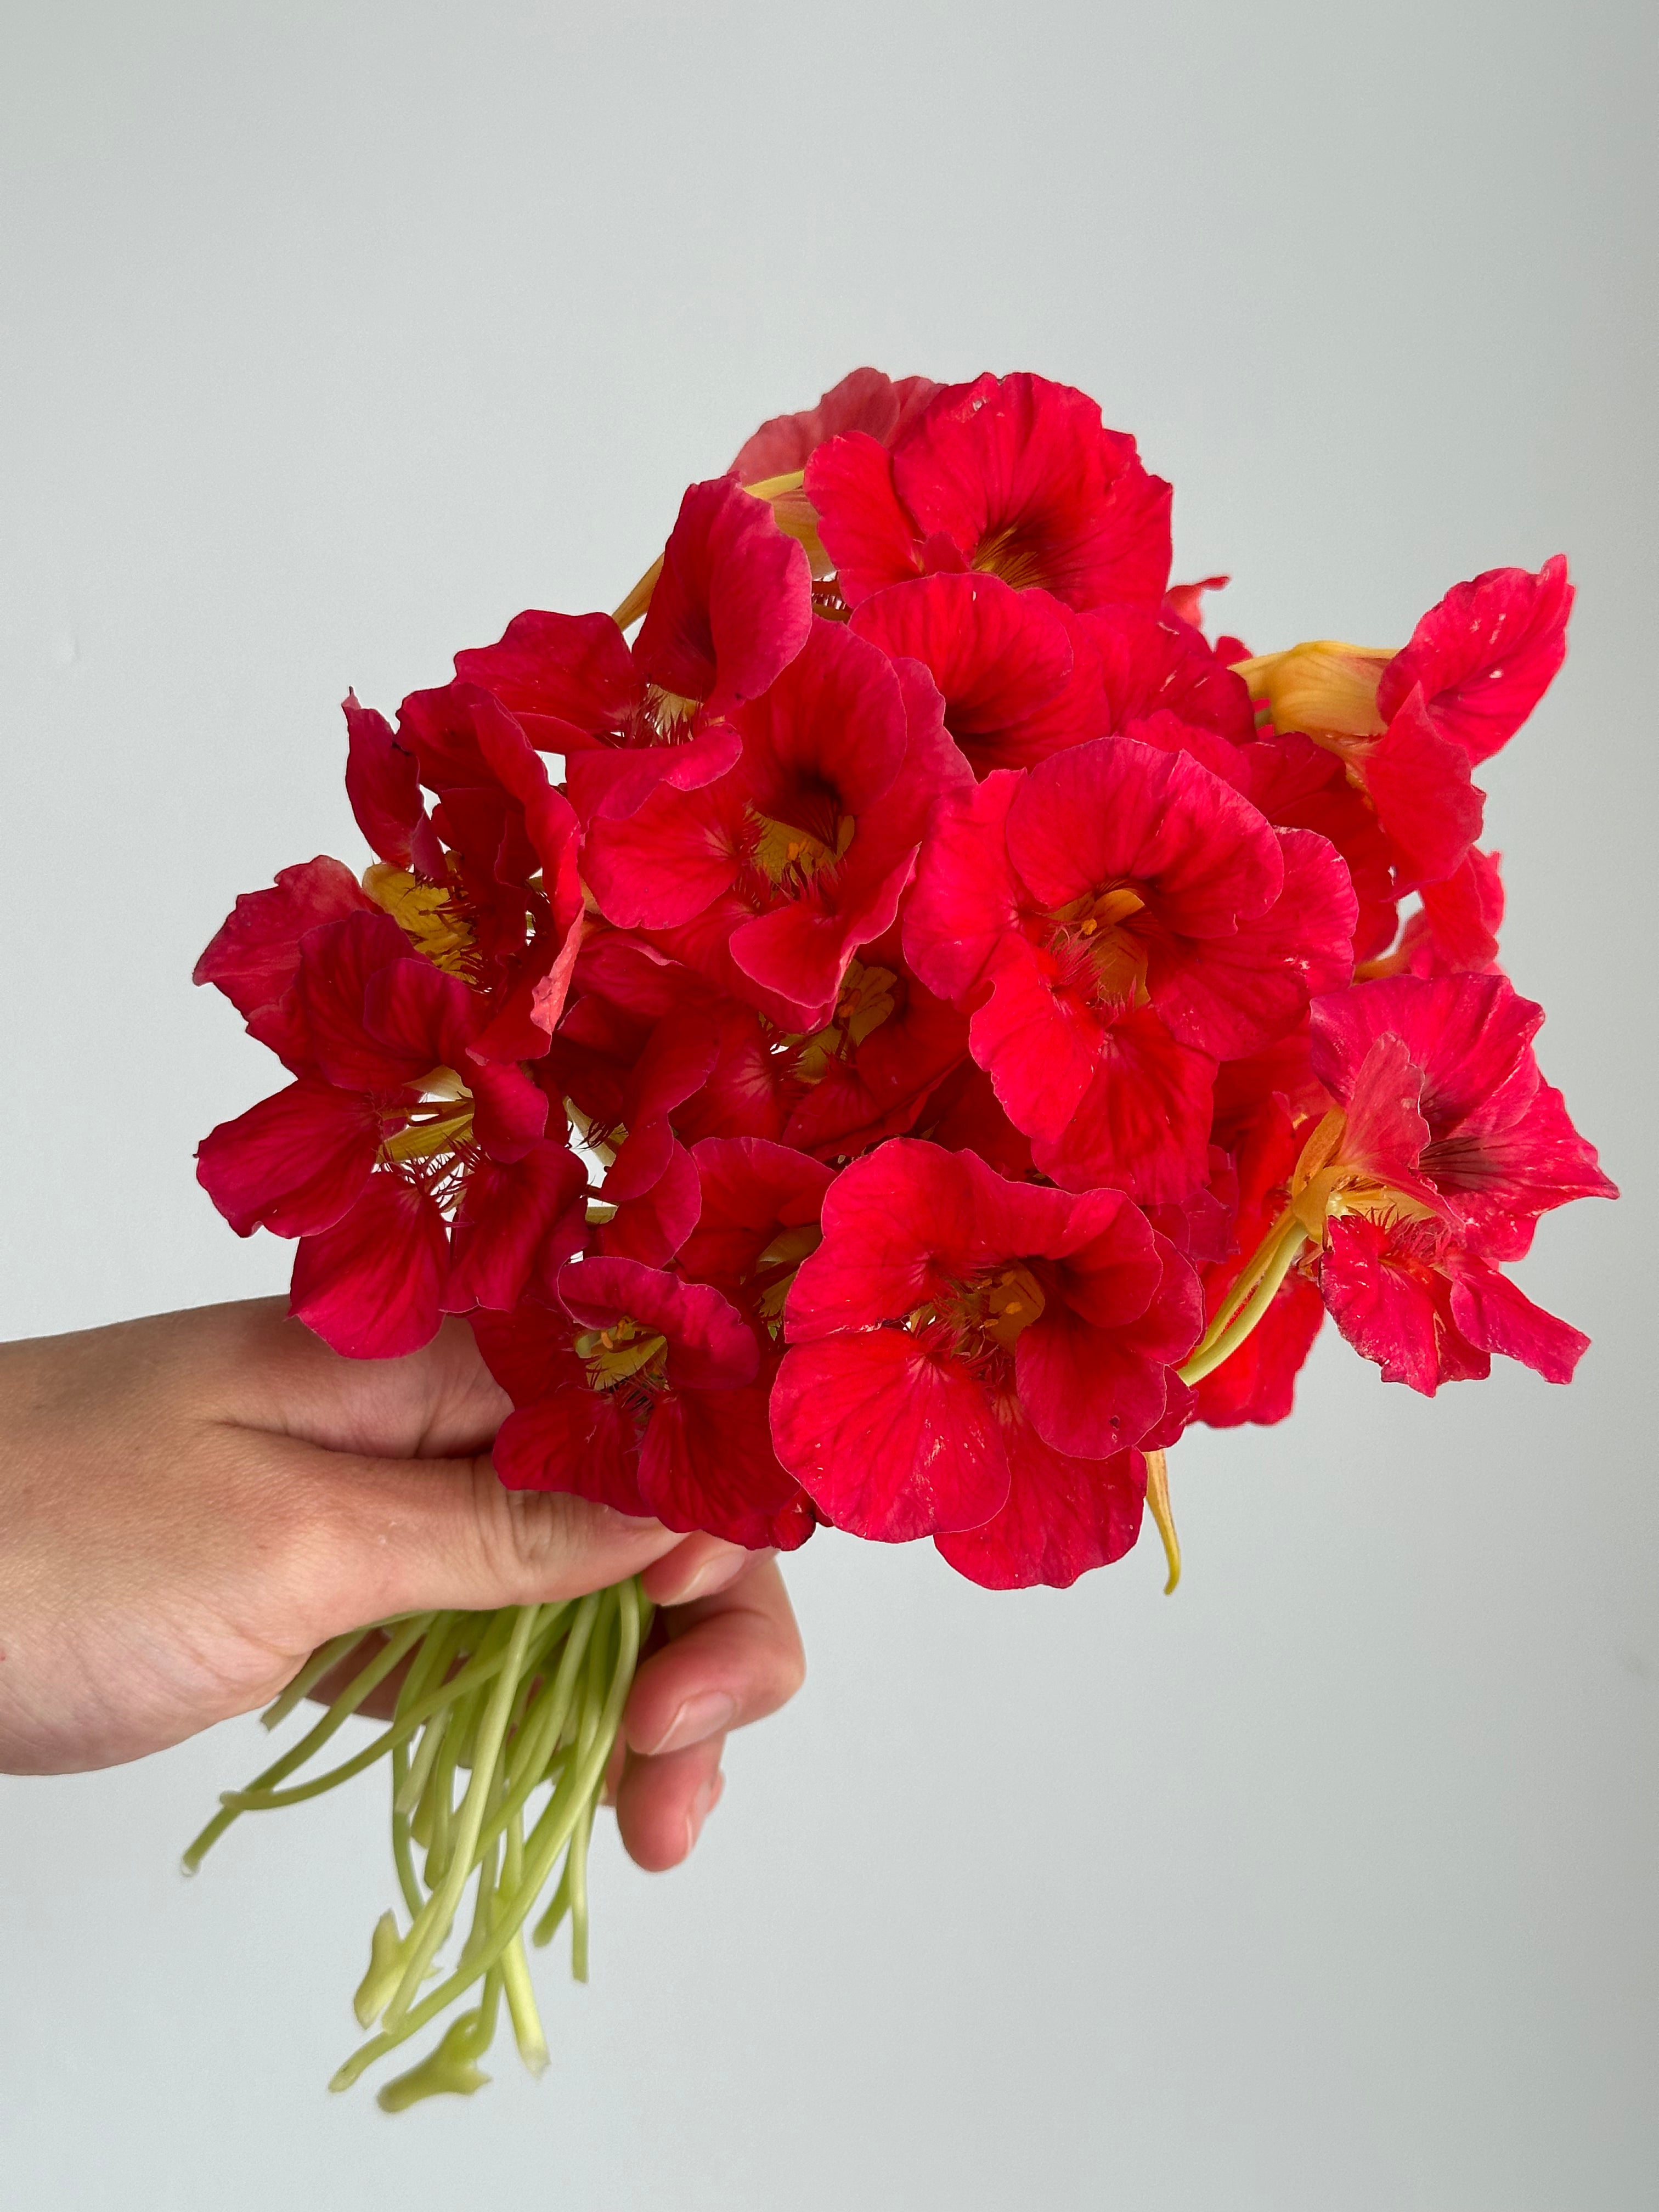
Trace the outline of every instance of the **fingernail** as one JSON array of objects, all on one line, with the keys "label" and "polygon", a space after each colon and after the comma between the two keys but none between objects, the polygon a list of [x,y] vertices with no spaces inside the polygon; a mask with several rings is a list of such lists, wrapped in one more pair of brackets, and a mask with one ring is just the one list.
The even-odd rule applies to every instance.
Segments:
[{"label": "fingernail", "polygon": [[684,1587],[678,1589],[669,1602],[681,1604],[713,1594],[725,1588],[738,1576],[749,1564],[752,1555],[741,1550],[720,1552],[703,1562]]},{"label": "fingernail", "polygon": [[678,1710],[663,1736],[653,1745],[638,1747],[650,1756],[684,1749],[729,1728],[735,1717],[737,1709],[733,1698],[722,1692],[708,1692],[688,1698]]},{"label": "fingernail", "polygon": [[699,1787],[687,1816],[686,1829],[686,1851],[688,1856],[696,1844],[708,1815],[718,1803],[723,1793],[725,1780],[723,1771],[718,1770]]}]

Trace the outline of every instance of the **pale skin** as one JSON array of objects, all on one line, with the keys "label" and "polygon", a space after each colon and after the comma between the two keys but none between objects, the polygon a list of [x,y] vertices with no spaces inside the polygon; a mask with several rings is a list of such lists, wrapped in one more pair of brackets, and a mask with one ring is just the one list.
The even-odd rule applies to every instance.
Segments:
[{"label": "pale skin", "polygon": [[88,1770],[139,1758],[271,1700],[316,1647],[366,1621],[431,1608],[489,1608],[573,1596],[641,1572],[659,1625],[625,1708],[625,1756],[612,1774],[621,1838],[641,1866],[664,1870],[685,1857],[720,1794],[725,1735],[787,1703],[805,1674],[800,1639],[775,1559],[702,1535],[688,1537],[572,1497],[505,1491],[488,1453],[508,1405],[483,1366],[465,1324],[450,1321],[423,1352],[388,1363],[342,1360],[269,1299],[146,1318],[87,1332],[0,1346],[0,1771],[32,1775]]}]

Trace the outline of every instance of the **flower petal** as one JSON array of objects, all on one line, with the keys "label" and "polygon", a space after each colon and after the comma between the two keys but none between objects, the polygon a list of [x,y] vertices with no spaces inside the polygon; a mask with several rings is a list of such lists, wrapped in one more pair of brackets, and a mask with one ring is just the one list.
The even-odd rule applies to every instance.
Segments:
[{"label": "flower petal", "polygon": [[1007,1495],[1009,1466],[994,1415],[976,1381],[931,1338],[897,1329],[878,1329],[793,1346],[784,1358],[772,1395],[772,1425],[778,1456],[834,1524],[869,1540],[893,1542],[980,1524],[998,1510]]},{"label": "flower petal", "polygon": [[198,1149],[198,1180],[238,1234],[246,1237],[262,1226],[280,1236],[295,1237],[326,1229],[340,1219],[359,1197],[375,1160],[380,1139],[380,1117],[360,1092],[342,1091],[315,1079],[301,1079],[210,1133]]},{"label": "flower petal", "polygon": [[374,1174],[350,1210],[330,1229],[302,1237],[296,1252],[289,1310],[343,1356],[362,1358],[391,1358],[415,1351],[432,1340],[440,1321],[440,1296],[447,1265],[447,1237],[442,1216],[427,1192],[397,1174]]},{"label": "flower petal", "polygon": [[1009,1497],[1000,1512],[979,1528],[934,1538],[941,1556],[959,1573],[984,1588],[1069,1587],[1082,1574],[1121,1558],[1133,1547],[1140,1531],[1146,1487],[1145,1462],[1139,1451],[1122,1450],[1103,1459],[1071,1457],[1044,1444],[1015,1402],[1005,1410],[1002,1430],[1010,1469]]}]

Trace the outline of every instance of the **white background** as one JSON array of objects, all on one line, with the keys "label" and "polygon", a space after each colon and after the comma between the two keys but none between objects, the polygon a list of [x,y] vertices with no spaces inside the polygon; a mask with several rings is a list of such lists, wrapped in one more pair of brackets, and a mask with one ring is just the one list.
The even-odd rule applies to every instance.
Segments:
[{"label": "white background", "polygon": [[5,396],[0,418],[5,1162],[0,1334],[27,1334],[280,1286],[289,1248],[234,1239],[193,1184],[195,1140],[274,1085],[275,1068],[188,972],[234,893],[321,849],[361,858],[340,792],[344,687],[388,709],[524,605],[611,605],[658,549],[685,480],[720,469],[752,426],[863,362],[946,378],[1028,366],[1088,388],[1176,486],[1177,572],[1235,571],[1224,619],[1259,649],[1315,635],[1393,643],[1454,580],[1567,549],[1582,589],[1568,667],[1534,723],[1483,775],[1512,894],[1506,962],[1551,1011],[1541,1055],[1628,1196],[1547,1221],[1522,1281],[1596,1339],[1571,1391],[1511,1368],[1425,1404],[1323,1340],[1287,1427],[1191,1437],[1172,1463],[1188,1576],[1170,1602],[1146,1550],[1069,1593],[994,1598],[954,1579],[931,1553],[818,1540],[791,1568],[814,1676],[789,1714],[732,1746],[729,1791],[689,1870],[656,1881],[599,1851],[592,1988],[544,1972],[555,2069],[394,2122],[321,2086],[354,2039],[347,2001],[389,1885],[379,1788],[236,1832],[193,1886],[174,1869],[204,1808],[258,1758],[252,1722],[109,1775],[0,1784],[0,2197],[20,2210],[547,2204],[585,2211],[1117,2205],[1148,2212],[1621,2212],[1654,2202],[1656,1586],[1653,1390],[1654,524],[1651,21],[1636,4],[598,4],[12,0],[0,21]]}]

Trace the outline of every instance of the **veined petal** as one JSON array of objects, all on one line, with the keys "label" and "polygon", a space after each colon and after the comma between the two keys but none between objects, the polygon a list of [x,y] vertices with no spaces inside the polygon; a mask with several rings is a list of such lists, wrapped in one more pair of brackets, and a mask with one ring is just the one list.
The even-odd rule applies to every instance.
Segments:
[{"label": "veined petal", "polygon": [[927,1337],[879,1328],[796,1346],[784,1358],[772,1395],[772,1430],[779,1458],[835,1525],[871,1540],[894,1542],[981,1523],[999,1509],[1008,1493],[1008,1461],[994,1414],[977,1383]]},{"label": "veined petal", "polygon": [[671,1529],[706,1532],[750,1548],[797,1549],[816,1525],[799,1486],[777,1461],[770,1434],[769,1392],[763,1384],[722,1391],[689,1390],[669,1393],[653,1409],[641,1446],[639,1471],[640,1491],[647,1510]]},{"label": "veined petal", "polygon": [[1103,1459],[1067,1456],[1042,1442],[1017,1401],[1006,1401],[1002,1407],[1002,1433],[1010,1468],[1009,1495],[1000,1511],[977,1528],[935,1537],[936,1547],[946,1562],[966,1578],[988,1589],[1013,1589],[1041,1584],[1066,1589],[1085,1573],[1123,1557],[1136,1542],[1141,1526],[1146,1484],[1145,1461],[1139,1451],[1122,1450]]},{"label": "veined petal", "polygon": [[481,1306],[506,1311],[514,1307],[535,1277],[550,1285],[554,1270],[581,1249],[586,1238],[586,1170],[565,1144],[543,1140],[511,1165],[483,1158],[469,1172],[453,1226],[452,1259],[441,1300],[445,1311],[460,1314]]},{"label": "veined petal", "polygon": [[343,1091],[315,1079],[302,1079],[213,1131],[198,1149],[198,1179],[237,1234],[246,1237],[262,1226],[280,1236],[295,1237],[326,1229],[340,1219],[360,1196],[377,1155],[380,1137],[379,1115],[360,1092]]},{"label": "veined petal", "polygon": [[440,1297],[448,1262],[447,1237],[442,1215],[425,1191],[396,1174],[374,1174],[350,1210],[329,1229],[301,1237],[295,1257],[289,1310],[344,1357],[364,1358],[392,1358],[418,1349],[435,1334],[440,1319]]},{"label": "veined petal", "polygon": [[685,494],[635,646],[635,659],[649,679],[673,696],[733,703],[761,696],[802,648],[811,623],[811,575],[805,549],[780,529],[769,502],[753,498],[729,477],[692,485]]},{"label": "veined petal", "polygon": [[1383,669],[1376,694],[1379,710],[1391,716],[1413,688],[1421,687],[1431,720],[1477,764],[1501,748],[1531,713],[1561,665],[1565,651],[1565,629],[1574,598],[1564,556],[1555,556],[1535,575],[1519,568],[1496,569],[1457,586],[1419,621],[1407,646]]},{"label": "veined petal", "polygon": [[1206,1176],[1215,1065],[1213,1058],[1176,1040],[1155,1011],[1146,1007],[1122,1016],[1099,1036],[1095,1068],[1074,1111],[1055,1135],[1036,1139],[1033,1153],[1041,1171],[1069,1190],[1108,1186],[1127,1191],[1145,1204],[1182,1203],[1199,1189]]}]

